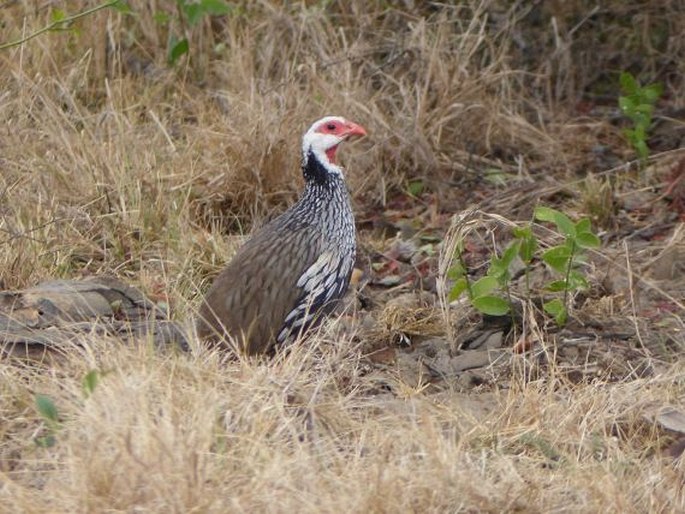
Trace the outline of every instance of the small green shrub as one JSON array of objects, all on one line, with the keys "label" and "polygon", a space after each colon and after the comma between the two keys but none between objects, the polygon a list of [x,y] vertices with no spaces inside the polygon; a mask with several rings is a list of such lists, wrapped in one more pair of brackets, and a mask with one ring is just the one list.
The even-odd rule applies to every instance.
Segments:
[{"label": "small green shrub", "polygon": [[636,151],[640,159],[644,162],[649,155],[649,149],[647,144],[648,132],[652,124],[652,116],[655,104],[662,95],[663,89],[661,83],[655,83],[644,86],[640,85],[633,75],[627,72],[622,72],[619,80],[623,95],[619,96],[619,106],[623,114],[632,121],[632,127],[624,129],[624,135]]},{"label": "small green shrub", "polygon": [[[185,36],[179,37],[170,32],[168,47],[168,62],[172,65],[176,63],[181,56],[189,53],[190,49],[190,43],[188,37],[190,30],[201,22],[204,17],[211,16],[225,15],[231,13],[233,7],[223,0],[201,0],[197,1],[187,0],[176,0],[179,16],[180,23]],[[159,22],[167,22],[170,20],[157,17]]]},{"label": "small green shrub", "polygon": [[[584,249],[599,247],[600,239],[592,232],[590,219],[585,218],[575,223],[563,213],[552,208],[539,206],[535,209],[534,218],[539,221],[554,223],[558,233],[564,238],[564,242],[540,252],[539,245],[530,225],[515,228],[512,233],[513,239],[500,256],[495,255],[491,257],[486,274],[474,282],[470,282],[462,254],[463,248],[457,248],[457,254],[447,276],[454,282],[447,299],[452,302],[466,292],[473,307],[483,314],[501,316],[511,312],[510,286],[511,276],[511,266],[517,256],[523,264],[526,277],[526,294],[530,300],[534,294],[551,293],[562,295],[542,303],[544,310],[560,325],[566,324],[568,314],[567,305],[569,293],[581,289],[587,288],[588,284],[581,268],[584,258]],[[560,277],[544,285],[544,291],[531,291],[529,273],[533,262],[536,256]]]}]

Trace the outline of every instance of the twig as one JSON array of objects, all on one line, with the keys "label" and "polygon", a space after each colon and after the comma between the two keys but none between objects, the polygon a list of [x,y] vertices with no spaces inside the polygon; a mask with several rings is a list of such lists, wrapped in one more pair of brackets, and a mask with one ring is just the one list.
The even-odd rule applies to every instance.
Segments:
[{"label": "twig", "polygon": [[19,46],[32,39],[46,32],[56,30],[62,26],[106,8],[111,7],[120,2],[122,0],[112,0],[108,2],[71,16],[53,22],[39,30],[20,39],[7,43],[0,44],[0,50],[4,50],[12,47]]}]

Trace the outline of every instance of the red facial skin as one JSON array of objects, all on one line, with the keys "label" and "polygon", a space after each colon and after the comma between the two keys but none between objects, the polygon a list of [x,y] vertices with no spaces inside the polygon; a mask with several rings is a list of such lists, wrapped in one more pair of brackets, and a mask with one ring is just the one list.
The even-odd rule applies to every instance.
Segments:
[{"label": "red facial skin", "polygon": [[[316,132],[324,134],[334,134],[342,139],[346,139],[351,136],[364,136],[367,134],[364,128],[352,122],[335,120],[323,123],[317,128]],[[335,156],[338,144],[326,150],[326,155],[331,163],[335,163]]]}]

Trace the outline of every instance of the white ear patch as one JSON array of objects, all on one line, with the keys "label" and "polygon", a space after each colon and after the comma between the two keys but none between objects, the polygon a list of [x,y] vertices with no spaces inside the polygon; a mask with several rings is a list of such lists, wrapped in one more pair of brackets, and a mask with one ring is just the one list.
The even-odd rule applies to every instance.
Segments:
[{"label": "white ear patch", "polygon": [[319,132],[318,130],[321,126],[334,121],[341,123],[345,123],[345,118],[334,116],[327,116],[315,122],[304,135],[302,143],[302,150],[305,160],[311,151],[317,159],[329,172],[337,174],[342,174],[342,168],[330,161],[326,153],[327,150],[341,143],[345,139],[334,134]]}]

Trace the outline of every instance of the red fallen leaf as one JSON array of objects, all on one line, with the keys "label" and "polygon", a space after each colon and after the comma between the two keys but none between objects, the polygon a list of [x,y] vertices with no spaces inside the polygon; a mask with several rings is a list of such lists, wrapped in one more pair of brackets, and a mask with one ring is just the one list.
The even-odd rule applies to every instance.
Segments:
[{"label": "red fallen leaf", "polygon": [[662,311],[671,312],[669,313],[674,313],[679,311],[679,307],[673,303],[668,301],[658,301],[660,302],[656,302],[656,306],[657,310]]},{"label": "red fallen leaf", "polygon": [[417,206],[417,200],[410,196],[402,194],[404,195],[397,195],[389,199],[386,204],[388,208],[398,211],[402,212],[406,212],[409,208]]},{"label": "red fallen leaf", "polygon": [[432,274],[431,264],[429,260],[425,260],[416,266],[415,269],[419,276],[424,278]]},{"label": "red fallen leaf", "polygon": [[533,341],[525,336],[526,335],[521,335],[517,342],[513,345],[512,351],[517,354],[521,354],[526,352],[530,350],[533,345]]},{"label": "red fallen leaf", "polygon": [[654,307],[644,309],[639,312],[640,315],[651,320],[658,320],[662,318],[664,312],[674,313],[679,311],[679,307],[671,302],[665,301],[661,301],[655,303]]},{"label": "red fallen leaf", "polygon": [[595,107],[595,103],[585,100],[581,100],[576,103],[575,108],[577,113],[581,115],[586,115],[590,113]]},{"label": "red fallen leaf", "polygon": [[398,271],[399,267],[398,261],[394,260],[387,260],[377,272],[380,275],[392,274]]},{"label": "red fallen leaf", "polygon": [[167,287],[164,283],[160,282],[155,282],[150,286],[148,294],[148,298],[155,303],[163,302],[168,303],[169,301],[169,297],[167,293]]},{"label": "red fallen leaf", "polygon": [[387,346],[374,351],[366,356],[371,362],[381,364],[390,364],[395,362],[396,356],[396,349],[392,347]]}]

